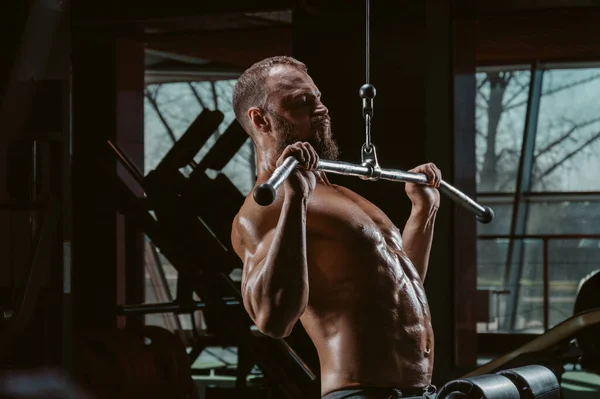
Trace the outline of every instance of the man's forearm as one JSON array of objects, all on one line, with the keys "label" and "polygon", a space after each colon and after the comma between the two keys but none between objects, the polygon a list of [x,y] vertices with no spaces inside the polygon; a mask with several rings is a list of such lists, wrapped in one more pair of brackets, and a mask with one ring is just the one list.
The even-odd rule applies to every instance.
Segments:
[{"label": "man's forearm", "polygon": [[427,273],[429,259],[433,239],[435,220],[437,212],[437,207],[425,208],[417,208],[413,206],[410,216],[406,223],[402,236],[404,249],[407,255],[415,267],[422,281],[424,281]]},{"label": "man's forearm", "polygon": [[286,335],[287,331],[303,313],[308,301],[308,277],[306,247],[306,199],[285,198],[279,221],[275,231],[274,237],[262,266],[249,276],[246,289],[252,289],[251,299],[252,315],[260,329],[267,333],[278,336]]}]

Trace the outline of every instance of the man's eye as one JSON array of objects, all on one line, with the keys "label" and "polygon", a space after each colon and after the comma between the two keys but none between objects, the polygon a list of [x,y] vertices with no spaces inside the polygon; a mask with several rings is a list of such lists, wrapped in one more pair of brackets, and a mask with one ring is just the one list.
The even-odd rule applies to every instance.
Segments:
[{"label": "man's eye", "polygon": [[309,94],[303,94],[305,95],[300,95],[296,97],[295,104],[298,106],[306,106],[312,104],[314,101],[315,97]]}]

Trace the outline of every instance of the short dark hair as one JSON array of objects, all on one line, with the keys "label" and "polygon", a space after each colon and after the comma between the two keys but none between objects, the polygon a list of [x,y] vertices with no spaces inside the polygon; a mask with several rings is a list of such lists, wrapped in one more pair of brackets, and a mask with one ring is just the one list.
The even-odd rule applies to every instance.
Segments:
[{"label": "short dark hair", "polygon": [[236,118],[243,128],[250,134],[253,132],[246,116],[247,109],[254,107],[266,108],[266,101],[269,94],[266,83],[270,70],[277,65],[287,65],[295,67],[302,71],[307,72],[307,68],[305,64],[289,56],[274,56],[262,60],[254,64],[246,70],[238,79],[234,88],[232,101],[234,113]]}]

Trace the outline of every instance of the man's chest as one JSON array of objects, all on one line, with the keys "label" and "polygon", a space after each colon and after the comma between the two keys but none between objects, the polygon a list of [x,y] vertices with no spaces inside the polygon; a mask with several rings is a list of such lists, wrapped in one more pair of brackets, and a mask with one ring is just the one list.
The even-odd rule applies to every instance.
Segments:
[{"label": "man's chest", "polygon": [[341,187],[318,185],[308,203],[307,216],[307,236],[320,237],[341,243],[346,246],[352,245],[361,247],[365,246],[370,247],[384,245],[393,249],[401,249],[402,244],[400,232],[383,212],[373,204],[357,194]]},{"label": "man's chest", "polygon": [[[315,191],[308,204],[307,217],[307,252],[311,293],[311,303],[316,307],[323,300],[327,301],[332,297],[350,301],[362,292],[366,293],[374,289],[389,292],[394,292],[419,277],[403,249],[401,233],[379,208],[353,193],[348,193],[333,187],[324,187]],[[325,292],[324,297],[320,295]]]}]

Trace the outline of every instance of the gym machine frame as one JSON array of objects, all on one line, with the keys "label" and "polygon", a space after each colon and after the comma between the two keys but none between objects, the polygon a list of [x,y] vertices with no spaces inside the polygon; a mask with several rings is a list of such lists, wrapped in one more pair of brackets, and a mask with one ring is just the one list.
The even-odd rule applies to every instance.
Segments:
[{"label": "gym machine frame", "polygon": [[[179,272],[186,275],[186,284],[202,298],[201,302],[190,300],[191,294],[170,303],[146,305],[121,305],[117,310],[119,315],[147,314],[161,312],[185,313],[201,309],[220,316],[211,318],[215,335],[225,342],[233,342],[241,352],[249,356],[251,366],[257,364],[272,385],[291,398],[300,399],[312,396],[317,391],[316,376],[284,339],[265,339],[251,330],[252,322],[243,308],[241,294],[229,277],[233,261],[238,259],[217,241],[198,215],[193,186],[200,182],[191,176],[185,178],[180,169],[190,164],[200,145],[204,134],[189,134],[185,133],[163,158],[157,167],[146,176],[142,175],[121,150],[112,141],[108,144],[130,177],[145,192],[143,204],[121,176],[116,176],[115,181],[120,193],[119,203],[122,212],[130,216]],[[203,110],[194,123],[205,132],[213,132],[223,119],[223,114],[219,111]],[[237,370],[244,374],[251,370]],[[207,245],[197,245],[203,241]],[[242,366],[241,359],[238,367]]]}]

